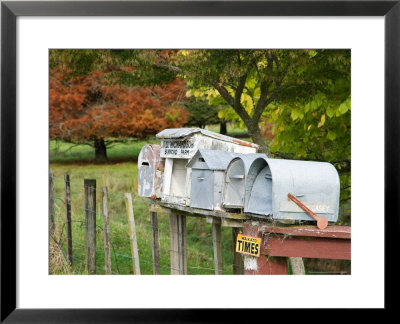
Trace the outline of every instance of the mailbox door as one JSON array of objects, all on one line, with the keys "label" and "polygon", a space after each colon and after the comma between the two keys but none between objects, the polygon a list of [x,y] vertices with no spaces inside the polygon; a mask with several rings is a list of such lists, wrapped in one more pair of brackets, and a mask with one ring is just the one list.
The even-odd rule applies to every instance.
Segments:
[{"label": "mailbox door", "polygon": [[272,179],[269,167],[265,166],[259,173],[256,178],[251,189],[250,199],[248,205],[248,212],[251,213],[263,215],[272,215],[273,210],[272,205]]},{"label": "mailbox door", "polygon": [[173,159],[173,164],[171,178],[171,184],[170,195],[176,197],[183,197],[185,196],[185,192],[186,178],[187,172],[186,165],[188,160],[184,159]]},{"label": "mailbox door", "polygon": [[[155,171],[151,166],[144,164],[139,167],[138,181],[139,185],[138,187],[139,191],[139,196],[144,197],[149,197],[153,196],[154,192],[154,181]],[[147,162],[142,162],[145,163]]]},{"label": "mailbox door", "polygon": [[154,188],[155,166],[157,157],[155,156],[154,147],[148,144],[143,147],[138,158],[138,192],[139,196],[144,197],[150,197],[154,195]]},{"label": "mailbox door", "polygon": [[283,219],[313,221],[315,220],[292,201],[288,199],[288,192],[293,195],[319,217],[324,217],[330,222],[337,221],[338,216],[340,193],[340,183],[339,176],[335,168],[332,164],[324,162],[319,162],[292,160],[268,159],[268,164],[272,173],[273,179],[273,219]]},{"label": "mailbox door", "polygon": [[192,177],[190,206],[194,208],[208,209],[212,211],[214,203],[214,198],[213,171],[208,170],[192,169]]},{"label": "mailbox door", "polygon": [[229,167],[226,174],[225,181],[224,206],[228,208],[242,208],[244,205],[245,176],[244,164],[241,160],[235,160]]}]

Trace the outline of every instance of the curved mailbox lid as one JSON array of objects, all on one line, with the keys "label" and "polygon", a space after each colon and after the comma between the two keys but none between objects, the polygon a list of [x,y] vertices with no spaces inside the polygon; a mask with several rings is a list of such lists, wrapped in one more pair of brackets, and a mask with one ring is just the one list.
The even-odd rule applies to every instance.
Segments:
[{"label": "curved mailbox lid", "polygon": [[338,216],[340,192],[340,183],[339,176],[335,168],[332,164],[325,162],[318,162],[294,160],[270,159],[266,159],[272,174],[272,190],[273,212],[273,218],[278,219],[314,220],[292,201],[288,200],[288,193],[292,194],[302,202],[316,214],[321,217],[325,217],[328,221],[333,222],[337,221]]},{"label": "curved mailbox lid", "polygon": [[270,170],[268,165],[265,165],[259,172],[254,180],[248,200],[247,207],[251,213],[265,215],[270,215],[273,213],[272,190],[272,179]]},{"label": "curved mailbox lid", "polygon": [[[266,158],[264,159],[259,158],[255,160],[250,167],[245,189],[245,212],[263,215],[270,215],[271,211],[268,207],[268,201],[272,202],[272,218],[277,219],[312,220],[314,219],[306,213],[292,201],[288,199],[288,193],[292,194],[296,197],[320,217],[325,217],[331,222],[337,221],[338,215],[340,191],[340,183],[338,173],[332,164],[325,162],[316,162],[293,160],[287,160]],[[269,183],[267,174],[270,174],[272,179],[272,189]],[[262,179],[264,182],[261,186]]]},{"label": "curved mailbox lid", "polygon": [[[240,154],[238,158],[242,160],[244,165],[246,174],[248,173],[251,166],[255,160],[260,158],[265,159],[268,157],[263,153],[251,153],[249,154]],[[233,162],[232,160],[231,164]],[[229,169],[229,166],[228,167]]]},{"label": "curved mailbox lid", "polygon": [[[252,205],[249,204],[252,192],[253,186],[257,177],[262,170],[266,167],[268,167],[267,160],[266,156],[257,158],[252,162],[250,166],[247,174],[247,178],[245,184],[245,190],[244,213],[255,213],[259,214],[260,212],[258,208],[256,208]],[[267,192],[267,187],[262,188],[262,192],[266,199],[270,199],[272,192]],[[263,215],[268,215],[268,213],[261,213]]]},{"label": "curved mailbox lid", "polygon": [[267,156],[265,154],[257,153],[252,154],[241,154],[230,162],[226,170],[225,178],[224,199],[224,205],[228,208],[244,208],[245,185],[247,178],[248,172],[253,161],[258,158]]},{"label": "curved mailbox lid", "polygon": [[160,157],[160,146],[153,144],[145,144],[140,152],[138,159],[138,195],[142,197],[149,197],[156,198],[160,197],[162,185],[162,174],[164,166],[164,161]]}]

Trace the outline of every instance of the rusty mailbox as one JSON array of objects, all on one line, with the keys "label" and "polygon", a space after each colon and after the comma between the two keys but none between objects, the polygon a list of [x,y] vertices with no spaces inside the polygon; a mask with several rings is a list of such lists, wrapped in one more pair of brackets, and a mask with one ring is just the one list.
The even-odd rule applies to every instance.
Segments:
[{"label": "rusty mailbox", "polygon": [[263,158],[257,158],[252,163],[249,169],[248,176],[245,186],[245,205],[244,212],[274,219],[285,220],[300,220],[311,221],[314,219],[294,202],[288,198],[288,194],[291,194],[318,216],[325,218],[330,222],[336,222],[338,217],[340,190],[340,182],[338,174],[336,170],[332,164],[324,162],[317,162]]},{"label": "rusty mailbox", "polygon": [[240,153],[255,153],[258,147],[258,145],[240,140],[203,129],[197,128],[180,128],[178,129],[166,129],[156,135],[161,141],[161,148],[160,155],[165,161],[164,177],[161,201],[170,203],[186,205],[190,205],[191,181],[191,167],[186,167],[189,161],[199,149],[206,149]]},{"label": "rusty mailbox", "polygon": [[257,153],[252,154],[241,154],[230,162],[227,168],[225,175],[224,191],[223,204],[224,208],[229,209],[244,209],[245,189],[245,184],[248,178],[248,174],[250,167],[254,160],[258,158],[266,158],[266,154]]},{"label": "rusty mailbox", "polygon": [[161,193],[163,178],[164,160],[160,156],[160,152],[161,146],[152,144],[148,144],[143,147],[138,158],[138,195],[142,197],[161,198]]},{"label": "rusty mailbox", "polygon": [[211,210],[220,210],[221,208],[223,194],[225,173],[227,167],[233,158],[235,158],[239,154],[230,152],[215,150],[205,150],[199,149],[188,164],[187,167],[192,169],[191,182],[190,203],[190,207]]}]

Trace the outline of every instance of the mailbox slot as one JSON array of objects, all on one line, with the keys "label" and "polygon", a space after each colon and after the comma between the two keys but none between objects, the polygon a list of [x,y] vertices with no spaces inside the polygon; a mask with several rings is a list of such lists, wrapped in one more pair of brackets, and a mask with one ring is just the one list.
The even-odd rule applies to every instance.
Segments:
[{"label": "mailbox slot", "polygon": [[338,217],[340,190],[340,183],[338,173],[332,164],[324,162],[314,162],[306,161],[260,158],[255,160],[250,167],[245,189],[245,213],[253,214],[274,219],[287,220],[299,220],[312,221],[314,219],[287,197],[289,192],[296,197],[312,211],[320,217],[324,217],[331,222],[336,222]]}]

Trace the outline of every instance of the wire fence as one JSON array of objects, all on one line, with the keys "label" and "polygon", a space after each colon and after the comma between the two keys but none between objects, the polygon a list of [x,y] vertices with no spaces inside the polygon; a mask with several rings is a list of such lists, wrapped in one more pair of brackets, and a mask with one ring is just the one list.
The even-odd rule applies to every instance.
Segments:
[{"label": "wire fence", "polygon": [[[98,186],[94,187],[85,185],[81,181],[67,180],[62,176],[52,176],[53,187],[54,226],[50,240],[54,241],[65,259],[69,262],[68,247],[69,239],[72,246],[72,255],[67,273],[76,274],[87,274],[86,263],[86,240],[87,232],[85,214],[90,213],[95,214],[96,224],[96,242],[95,246],[96,260],[96,274],[106,274],[104,239],[105,235],[104,230],[102,210],[102,188]],[[174,253],[178,257],[182,254],[182,250],[174,248],[171,244],[171,234],[181,235],[180,230],[171,228],[169,215],[157,212],[157,227],[152,225],[148,208],[148,199],[132,196],[134,217],[141,274],[154,274],[154,265],[159,268],[160,274],[170,274],[182,270],[170,263]],[[126,209],[126,193],[118,193],[107,190],[108,198],[108,213],[110,237],[111,274],[131,274],[135,272],[130,241],[129,222]],[[204,218],[194,217],[187,217],[186,230],[186,274],[215,274],[213,250],[213,242],[211,225],[206,222]],[[225,228],[222,235],[227,239],[222,241],[224,274],[233,274],[232,266],[233,244],[231,229]],[[96,210],[88,209],[85,203],[85,189],[92,190],[96,193]],[[154,263],[153,250],[153,231],[158,233],[159,261]],[[72,238],[68,238],[68,230],[67,207],[70,207]],[[65,184],[68,184],[70,189],[70,204],[66,196]]]},{"label": "wire fence", "polygon": [[[130,230],[131,226],[126,204],[127,200],[126,193],[107,190],[110,261],[107,257],[106,248],[107,234],[104,229],[103,186],[88,186],[81,180],[72,180],[68,177],[51,175],[50,212],[50,244],[49,273],[54,274],[88,274],[88,242],[87,215],[93,215],[95,222],[95,260],[94,269],[89,273],[119,275],[136,273],[132,237]],[[221,227],[221,241],[216,241],[212,234],[212,225],[207,223],[203,217],[185,217],[185,228],[179,227],[172,228],[169,214],[157,213],[156,226],[152,223],[148,199],[133,195],[132,199],[135,233],[140,274],[175,274],[180,273],[194,275],[212,275],[217,272],[221,274],[234,274],[234,251],[232,229]],[[308,274],[350,274],[350,265],[337,260],[341,264],[334,264],[335,260],[330,260],[320,262],[312,259],[304,259]],[[95,210],[87,208],[86,191],[94,191],[95,199]],[[215,245],[222,245],[222,260],[216,265],[214,250]],[[181,244],[183,230],[185,233],[183,249]],[[155,257],[155,247],[157,247],[159,258]],[[71,196],[67,197],[67,185]],[[67,216],[70,210],[70,222]],[[322,263],[326,270],[320,268]],[[108,271],[106,267],[110,263]]]}]

